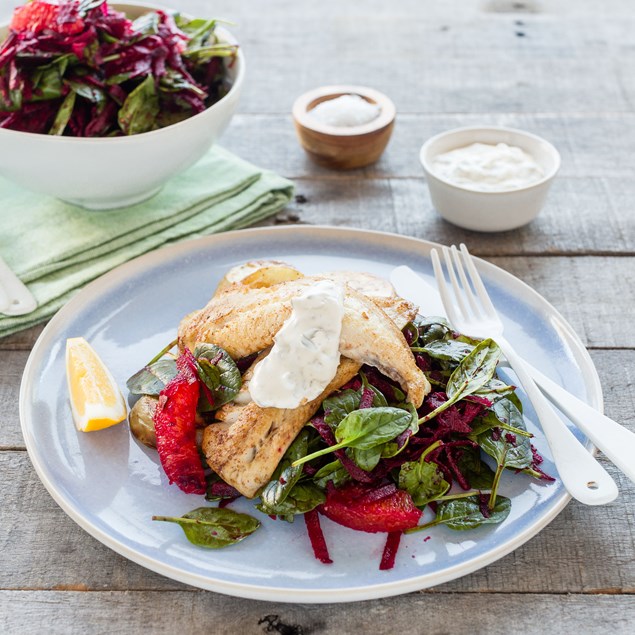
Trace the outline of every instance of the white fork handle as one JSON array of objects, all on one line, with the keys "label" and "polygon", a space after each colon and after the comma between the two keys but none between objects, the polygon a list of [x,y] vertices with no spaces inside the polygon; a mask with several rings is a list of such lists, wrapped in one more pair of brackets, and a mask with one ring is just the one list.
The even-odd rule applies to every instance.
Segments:
[{"label": "white fork handle", "polygon": [[615,421],[604,415],[573,395],[532,366],[526,363],[527,368],[534,380],[547,396],[607,457],[614,464],[632,481],[635,482],[635,434]]},{"label": "white fork handle", "polygon": [[570,431],[554,410],[531,377],[524,361],[503,337],[497,336],[496,341],[518,377],[527,395],[535,410],[548,443],[561,479],[568,492],[583,504],[594,505],[606,504],[614,500],[618,494],[617,486],[611,477]]},{"label": "white fork handle", "polygon": [[10,316],[22,315],[31,312],[37,308],[37,303],[31,293],[22,282],[9,267],[4,260],[0,256],[0,313]]}]

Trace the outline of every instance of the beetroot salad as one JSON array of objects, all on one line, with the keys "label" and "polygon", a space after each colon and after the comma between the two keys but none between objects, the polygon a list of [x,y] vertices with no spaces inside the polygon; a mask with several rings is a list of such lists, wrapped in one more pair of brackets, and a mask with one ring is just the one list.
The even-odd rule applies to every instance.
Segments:
[{"label": "beetroot salad", "polygon": [[163,11],[152,11],[132,21],[102,0],[62,0],[58,3],[35,0],[15,9],[6,39],[0,47],[0,127],[25,132],[82,137],[108,137],[143,133],[173,124],[201,112],[224,96],[228,89],[223,58],[234,58],[237,46],[218,40],[215,20],[193,19]]},{"label": "beetroot salad", "polygon": [[[442,318],[417,318],[401,331],[417,365],[433,388],[417,410],[397,384],[372,366],[364,366],[351,380],[327,396],[285,452],[269,482],[259,490],[253,504],[260,513],[282,522],[292,522],[302,516],[315,557],[324,564],[331,563],[328,532],[322,533],[321,516],[353,530],[387,535],[379,569],[392,569],[403,533],[421,532],[421,542],[429,540],[426,530],[439,524],[458,532],[505,521],[512,504],[500,489],[501,475],[506,472],[525,478],[554,481],[539,468],[542,461],[523,422],[522,405],[513,388],[495,375],[501,351],[493,340],[476,340],[455,332]],[[156,449],[170,482],[185,492],[199,495],[219,505],[196,508],[183,516],[154,516],[154,520],[178,523],[192,544],[215,549],[239,542],[258,529],[262,520],[227,507],[242,494],[211,470],[204,460],[197,437],[206,426],[215,426],[216,412],[235,398],[241,390],[244,372],[254,363],[255,356],[234,360],[224,349],[212,344],[199,344],[193,352],[181,345],[175,355],[169,352],[177,340],[127,381],[129,391],[140,398],[130,415],[131,431],[141,442]]]}]

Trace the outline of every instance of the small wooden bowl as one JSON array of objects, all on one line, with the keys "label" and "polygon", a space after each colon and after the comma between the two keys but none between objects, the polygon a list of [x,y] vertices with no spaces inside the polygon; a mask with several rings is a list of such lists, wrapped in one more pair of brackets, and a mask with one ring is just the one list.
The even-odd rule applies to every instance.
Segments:
[{"label": "small wooden bowl", "polygon": [[[364,167],[377,161],[386,147],[393,129],[396,111],[394,104],[388,97],[373,89],[360,86],[345,86],[328,86],[315,89],[303,94],[295,101],[292,111],[296,132],[302,146],[309,156],[317,163],[328,168],[337,169],[350,169]],[[364,125],[342,127],[323,124],[312,117],[309,112],[320,103],[346,94],[355,94],[380,107],[380,114],[373,120]]]}]

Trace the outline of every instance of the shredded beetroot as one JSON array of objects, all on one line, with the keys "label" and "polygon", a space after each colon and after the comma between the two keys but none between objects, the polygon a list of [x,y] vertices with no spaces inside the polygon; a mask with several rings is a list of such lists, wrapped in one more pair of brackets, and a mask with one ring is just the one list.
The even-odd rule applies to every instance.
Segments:
[{"label": "shredded beetroot", "polygon": [[223,481],[216,481],[211,483],[207,490],[209,495],[216,497],[220,497],[224,499],[235,499],[241,496],[240,492],[230,485]]},{"label": "shredded beetroot", "polygon": [[304,518],[308,534],[316,559],[325,564],[330,564],[333,562],[330,557],[324,536],[321,528],[318,511],[314,509],[304,514]]},{"label": "shredded beetroot", "polygon": [[360,402],[359,409],[366,409],[372,407],[373,402],[375,394],[370,388],[364,388],[361,397]]},{"label": "shredded beetroot", "polygon": [[555,481],[555,478],[549,475],[542,470],[540,466],[544,459],[539,453],[537,449],[531,443],[532,459],[532,469],[539,474],[541,479],[551,482]]},{"label": "shredded beetroot", "polygon": [[252,365],[256,358],[258,354],[255,353],[240,359],[235,362],[241,374],[242,374]]},{"label": "shredded beetroot", "polygon": [[396,386],[390,383],[390,381],[382,375],[374,368],[365,366],[363,370],[369,383],[375,387],[386,396],[387,399],[392,402],[398,401],[396,391],[395,393]]},{"label": "shredded beetroot", "polygon": [[178,373],[160,393],[158,403],[154,413],[155,432],[157,443],[157,449],[161,463],[170,483],[175,483],[183,492],[197,494],[206,494],[205,475],[196,444],[196,426],[195,422],[196,408],[199,396],[199,380],[194,372],[186,355],[181,355],[177,361]]},{"label": "shredded beetroot", "polygon": [[358,375],[350,380],[340,388],[341,392],[348,389],[356,391],[360,389],[362,385],[362,382]]},{"label": "shredded beetroot", "polygon": [[478,501],[479,499],[479,508],[484,518],[490,518],[491,514],[489,507],[489,496],[484,494],[479,494]]},{"label": "shredded beetroot", "polygon": [[392,495],[397,491],[397,486],[393,483],[386,483],[386,484],[376,487],[362,494],[358,500],[359,503],[366,504],[375,502]]},{"label": "shredded beetroot", "polygon": [[414,354],[416,365],[422,370],[425,371],[430,371],[432,366],[429,356],[419,353]]},{"label": "shredded beetroot", "polygon": [[224,508],[231,503],[235,501],[239,497],[233,497],[231,498],[225,498],[220,501],[219,502],[218,507],[222,509],[223,508]]},{"label": "shredded beetroot", "polygon": [[460,470],[453,456],[451,449],[447,448],[446,451],[446,456],[447,462],[457,482],[462,489],[466,491],[470,489],[470,486],[467,480]]},{"label": "shredded beetroot", "polygon": [[400,531],[396,531],[388,533],[388,534],[381,560],[379,568],[381,570],[389,570],[393,568],[400,543],[402,532]]}]

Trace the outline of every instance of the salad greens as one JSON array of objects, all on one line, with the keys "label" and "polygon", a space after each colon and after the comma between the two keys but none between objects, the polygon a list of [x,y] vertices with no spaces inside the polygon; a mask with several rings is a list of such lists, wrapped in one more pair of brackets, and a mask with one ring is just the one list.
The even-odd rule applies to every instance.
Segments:
[{"label": "salad greens", "polygon": [[[503,521],[509,515],[511,500],[500,493],[502,473],[521,473],[540,480],[554,480],[539,468],[542,459],[533,446],[524,423],[521,404],[512,387],[495,376],[501,349],[490,339],[479,341],[455,333],[442,318],[425,318],[407,325],[403,330],[418,365],[433,387],[418,410],[408,402],[400,388],[373,368],[365,367],[347,384],[323,400],[321,408],[288,447],[269,482],[260,491],[256,509],[270,517],[289,522],[302,514],[317,558],[323,562],[331,562],[319,522],[320,514],[355,530],[389,533],[381,568],[392,566],[399,535],[442,525],[452,530],[466,530]],[[240,369],[246,369],[245,360],[234,360],[222,349],[213,345],[200,345],[190,357],[207,399],[199,398],[199,415],[212,418],[214,410],[235,398],[242,384]],[[181,518],[158,518],[179,523],[193,543],[216,548],[240,540],[257,528],[258,520],[220,508],[199,508]],[[170,354],[172,343],[127,382],[132,394],[159,395],[176,374],[178,364]],[[218,501],[221,508],[240,494],[207,468],[207,500]],[[424,511],[434,514],[432,520],[420,522]]]},{"label": "salad greens", "polygon": [[177,523],[181,526],[188,540],[198,546],[209,548],[220,548],[239,542],[257,530],[261,523],[254,518],[246,514],[241,514],[229,509],[225,509],[209,507],[200,507],[179,517],[153,516],[152,520]]},{"label": "salad greens", "polygon": [[220,40],[216,32],[216,20],[191,19],[181,15],[160,10],[150,12],[133,21],[109,6],[105,0],[62,0],[58,3],[34,0],[15,10],[7,38],[0,46],[0,127],[26,132],[83,137],[105,137],[139,134],[174,124],[203,111],[225,95],[228,88],[223,58],[234,58],[238,47]]}]

